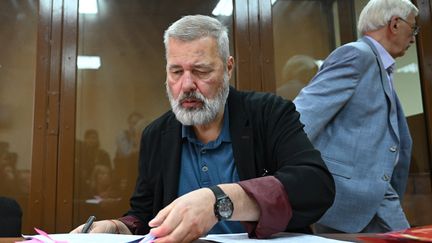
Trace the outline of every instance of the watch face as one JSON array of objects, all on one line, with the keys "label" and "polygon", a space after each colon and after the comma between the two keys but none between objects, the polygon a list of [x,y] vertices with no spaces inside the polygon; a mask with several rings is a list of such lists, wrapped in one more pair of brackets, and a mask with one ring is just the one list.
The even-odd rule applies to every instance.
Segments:
[{"label": "watch face", "polygon": [[228,197],[227,197],[219,200],[217,204],[218,210],[217,210],[219,214],[222,219],[227,219],[231,218],[233,211],[233,205],[231,201]]}]

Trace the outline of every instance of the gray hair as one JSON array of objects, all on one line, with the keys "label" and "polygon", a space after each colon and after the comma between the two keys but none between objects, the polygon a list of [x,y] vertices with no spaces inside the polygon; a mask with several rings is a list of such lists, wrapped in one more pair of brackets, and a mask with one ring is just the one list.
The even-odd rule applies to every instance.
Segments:
[{"label": "gray hair", "polygon": [[359,36],[363,36],[365,32],[373,31],[377,30],[387,25],[390,20],[393,16],[397,16],[401,18],[406,19],[412,12],[416,17],[418,14],[418,10],[416,6],[408,0],[370,0],[360,13],[358,24],[358,30]]},{"label": "gray hair", "polygon": [[214,38],[217,42],[219,55],[223,62],[225,66],[228,59],[230,55],[229,48],[229,41],[227,28],[218,20],[214,18],[208,16],[200,15],[189,15],[183,17],[172,24],[168,28],[164,34],[165,52],[168,48],[168,42],[169,38],[172,38],[187,42],[192,41],[206,37],[210,37]]}]

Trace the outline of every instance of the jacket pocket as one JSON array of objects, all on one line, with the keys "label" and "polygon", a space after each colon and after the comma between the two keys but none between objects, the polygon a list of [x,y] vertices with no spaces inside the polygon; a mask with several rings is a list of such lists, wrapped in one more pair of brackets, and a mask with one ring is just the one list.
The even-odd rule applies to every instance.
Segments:
[{"label": "jacket pocket", "polygon": [[354,169],[352,165],[349,165],[344,163],[340,161],[323,155],[322,157],[326,164],[331,174],[342,177],[348,179],[349,179],[352,177],[353,169]]}]

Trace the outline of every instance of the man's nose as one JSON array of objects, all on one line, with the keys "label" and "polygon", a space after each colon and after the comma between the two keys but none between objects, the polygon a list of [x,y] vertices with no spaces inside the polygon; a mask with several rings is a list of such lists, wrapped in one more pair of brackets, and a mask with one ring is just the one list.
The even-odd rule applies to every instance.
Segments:
[{"label": "man's nose", "polygon": [[415,35],[412,35],[410,42],[411,44],[415,43],[416,39]]},{"label": "man's nose", "polygon": [[191,72],[187,71],[185,73],[184,71],[182,78],[181,83],[182,81],[182,87],[183,91],[189,91],[194,90],[196,89],[196,85],[195,80]]}]

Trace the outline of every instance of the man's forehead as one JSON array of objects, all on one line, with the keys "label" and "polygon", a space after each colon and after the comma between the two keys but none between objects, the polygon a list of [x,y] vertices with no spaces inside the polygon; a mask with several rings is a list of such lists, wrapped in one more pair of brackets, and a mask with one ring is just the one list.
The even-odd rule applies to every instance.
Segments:
[{"label": "man's forehead", "polygon": [[183,40],[172,38],[170,38],[167,47],[167,51],[168,53],[177,52],[181,52],[187,49],[189,51],[190,49],[194,50],[195,54],[204,54],[210,52],[217,52],[218,48],[218,46],[217,42],[214,38],[210,37],[202,37],[204,38],[200,38],[192,40]]}]

